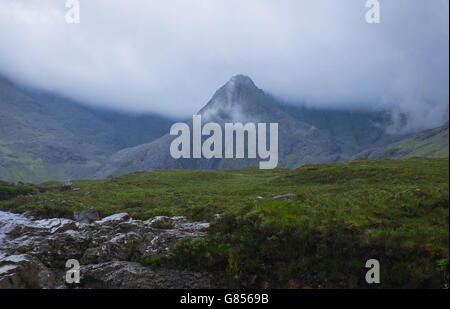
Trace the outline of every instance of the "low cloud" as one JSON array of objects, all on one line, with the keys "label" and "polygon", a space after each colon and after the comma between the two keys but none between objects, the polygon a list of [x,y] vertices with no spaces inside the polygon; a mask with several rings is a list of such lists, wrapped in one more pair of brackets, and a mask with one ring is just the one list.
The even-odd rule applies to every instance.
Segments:
[{"label": "low cloud", "polygon": [[365,0],[280,0],[214,0],[115,1],[109,0],[79,0],[81,8],[81,24],[65,24],[65,0],[0,0],[0,74],[31,86],[57,92],[90,104],[137,112],[150,111],[179,117],[192,115],[206,103],[217,88],[238,73],[249,75],[259,87],[288,101],[303,102],[313,106],[370,108],[377,107],[389,108],[410,117],[409,129],[420,129],[438,125],[448,119],[449,45],[449,4],[447,0],[381,0],[381,24],[369,24],[365,22]]}]

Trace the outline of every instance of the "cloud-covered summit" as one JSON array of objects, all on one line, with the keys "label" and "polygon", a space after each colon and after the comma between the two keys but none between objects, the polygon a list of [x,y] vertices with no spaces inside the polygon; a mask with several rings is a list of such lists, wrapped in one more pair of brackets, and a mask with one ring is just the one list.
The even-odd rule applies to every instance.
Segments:
[{"label": "cloud-covered summit", "polygon": [[61,93],[86,103],[139,112],[149,111],[178,116],[189,116],[202,107],[214,91],[232,76],[240,72],[250,76],[261,89],[289,101],[306,103],[313,106],[370,108],[387,107],[408,114],[416,129],[436,126],[448,119],[449,45],[449,4],[447,0],[413,0],[381,1],[381,24],[369,24],[365,22],[366,0],[317,1],[303,0],[281,0],[216,1],[196,0],[140,1],[80,0],[81,24],[71,25],[65,23],[65,1],[57,0],[28,1],[24,0],[0,0],[0,74],[31,86]]}]

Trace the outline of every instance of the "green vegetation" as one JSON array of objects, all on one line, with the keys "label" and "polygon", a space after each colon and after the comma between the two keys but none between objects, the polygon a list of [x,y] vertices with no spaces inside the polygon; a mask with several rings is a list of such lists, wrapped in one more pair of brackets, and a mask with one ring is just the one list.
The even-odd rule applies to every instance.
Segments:
[{"label": "green vegetation", "polygon": [[387,145],[387,151],[394,151],[394,149],[400,154],[409,156],[424,157],[434,157],[443,158],[449,156],[449,124],[447,123],[444,125],[439,127],[414,134],[410,137],[392,145]]},{"label": "green vegetation", "polygon": [[400,141],[372,149],[367,150],[358,155],[373,159],[382,158],[397,158],[420,157],[443,158],[449,158],[449,124],[447,123],[439,127],[419,132],[408,136]]},{"label": "green vegetation", "polygon": [[140,262],[145,265],[152,266],[152,267],[156,267],[160,266],[162,262],[162,258],[159,256],[156,255],[152,256],[144,256],[142,257]]},{"label": "green vegetation", "polygon": [[39,182],[51,180],[65,180],[73,178],[92,177],[106,158],[121,149],[152,141],[169,131],[172,120],[152,114],[134,115],[89,107],[59,96],[50,93],[36,92],[16,85],[0,77],[0,179],[10,181]]},{"label": "green vegetation", "polygon": [[[170,258],[142,257],[143,263],[153,265],[168,264],[191,269],[218,272],[228,276],[233,284],[246,287],[378,287],[382,288],[407,287],[441,288],[448,283],[449,207],[449,159],[410,158],[398,160],[373,160],[359,159],[347,164],[342,163],[306,165],[296,170],[261,170],[253,168],[201,171],[180,170],[140,172],[102,180],[74,180],[72,191],[63,192],[59,190],[61,183],[50,182],[35,186],[36,190],[0,201],[0,209],[21,212],[32,209],[43,216],[60,215],[70,216],[73,210],[95,208],[104,216],[125,211],[135,218],[144,219],[158,215],[184,215],[196,220],[206,220],[212,222],[205,239],[186,239],[180,242]],[[381,285],[370,286],[365,283],[365,262],[373,257],[381,263]],[[273,201],[273,196],[293,192],[296,197]]]},{"label": "green vegetation", "polygon": [[33,191],[33,187],[29,186],[19,186],[11,185],[5,182],[1,181],[0,182],[0,200],[5,200],[10,199],[16,196],[21,195],[31,194]]}]

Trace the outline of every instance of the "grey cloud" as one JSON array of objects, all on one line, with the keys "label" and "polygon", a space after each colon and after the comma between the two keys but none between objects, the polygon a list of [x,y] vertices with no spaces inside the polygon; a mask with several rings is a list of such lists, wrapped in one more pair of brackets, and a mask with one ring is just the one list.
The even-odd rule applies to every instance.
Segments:
[{"label": "grey cloud", "polygon": [[217,89],[233,75],[240,73],[251,76],[259,87],[287,100],[317,106],[373,108],[386,107],[410,116],[410,129],[419,129],[438,125],[448,119],[448,102],[449,4],[447,0],[381,0],[381,23],[377,25],[365,23],[365,0],[279,0],[188,0],[141,1],[137,0],[81,0],[81,24],[69,25],[64,22],[65,9],[63,0],[26,1],[22,0],[0,0],[0,73],[28,85],[58,92],[87,103],[140,112],[151,111],[176,116],[188,116],[199,110]]}]

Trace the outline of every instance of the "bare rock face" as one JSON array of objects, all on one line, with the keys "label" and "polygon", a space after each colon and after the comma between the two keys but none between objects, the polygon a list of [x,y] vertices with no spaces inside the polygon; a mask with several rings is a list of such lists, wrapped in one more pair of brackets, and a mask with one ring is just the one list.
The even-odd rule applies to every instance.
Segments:
[{"label": "bare rock face", "polygon": [[287,193],[289,194],[278,195],[273,197],[272,199],[274,200],[278,200],[290,198],[295,197],[296,195],[292,193]]},{"label": "bare rock face", "polygon": [[91,222],[99,220],[99,215],[96,209],[89,209],[89,210],[77,211],[74,212],[74,217],[75,221],[83,223],[91,223]]},{"label": "bare rock face", "polygon": [[72,190],[72,182],[67,182],[63,184],[62,184],[60,188],[61,191],[68,191]]},{"label": "bare rock face", "polygon": [[[278,139],[279,145],[278,167],[295,168],[308,163],[329,162],[334,162],[338,160],[342,152],[340,146],[324,132],[309,123],[296,119],[289,113],[284,111],[273,97],[257,87],[249,77],[241,75],[235,75],[227,83],[217,90],[209,102],[198,112],[204,122],[215,122],[223,127],[226,123],[247,122],[260,123],[279,123]],[[161,169],[214,169],[235,168],[259,165],[259,159],[244,158],[237,160],[231,160],[223,158],[191,160],[186,158],[173,159],[170,153],[170,145],[174,137],[167,134],[150,143],[123,149],[111,156],[100,168],[97,173],[98,177],[103,178],[113,174],[119,174],[137,171]],[[187,123],[192,129],[192,121]]]},{"label": "bare rock face", "polygon": [[174,289],[213,288],[217,288],[217,281],[211,275],[204,273],[199,273],[188,271],[147,267],[135,262],[118,261],[96,264],[91,264],[82,267],[81,272],[82,275],[80,279],[81,287],[84,287],[84,282],[88,283],[86,287],[93,288],[115,288],[132,289],[136,288],[143,289]]},{"label": "bare rock face", "polygon": [[[81,281],[78,287],[87,288],[177,288],[191,287],[208,288],[213,286],[216,281],[208,274],[170,269],[152,268],[139,264],[143,257],[167,256],[180,238],[189,237],[193,238],[205,236],[205,229],[209,227],[208,222],[192,222],[183,217],[156,217],[145,221],[132,219],[127,213],[121,213],[88,223],[58,218],[37,220],[23,215],[0,211],[0,287],[9,288],[65,288],[72,287],[64,282],[66,260],[77,259],[81,266]],[[79,214],[78,218],[94,218],[94,212],[90,211],[86,214]]]},{"label": "bare rock face", "polygon": [[35,257],[27,255],[13,255],[0,259],[0,289],[9,288],[13,289],[22,288],[55,288],[56,284],[54,274],[50,271]]}]

